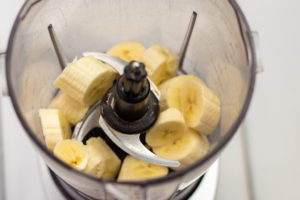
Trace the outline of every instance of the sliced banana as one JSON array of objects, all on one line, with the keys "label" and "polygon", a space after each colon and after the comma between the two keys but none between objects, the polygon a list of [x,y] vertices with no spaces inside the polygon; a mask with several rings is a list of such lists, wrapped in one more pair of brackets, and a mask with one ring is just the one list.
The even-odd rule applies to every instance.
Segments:
[{"label": "sliced banana", "polygon": [[100,61],[93,57],[87,56],[88,57],[83,57],[76,61],[67,65],[67,66],[64,70],[55,81],[54,85],[59,88],[64,92],[79,102],[88,106],[94,104],[98,100],[102,98],[103,96],[112,85],[114,80],[119,73],[110,66]]},{"label": "sliced banana", "polygon": [[65,139],[69,139],[71,135],[71,131],[70,126],[65,117],[58,109],[39,109],[39,114],[41,121],[43,133],[47,147],[52,151],[57,143],[62,140]]},{"label": "sliced banana", "polygon": [[170,108],[160,113],[158,118],[156,122],[152,128],[146,133],[146,143],[152,147],[158,147],[171,143],[177,139],[183,136],[185,127],[185,123],[184,118],[180,111],[178,109],[174,108]]},{"label": "sliced banana", "polygon": [[60,110],[66,118],[68,122],[72,125],[74,125],[78,122],[81,121],[88,110],[89,106],[83,104],[74,99],[70,96],[67,94],[63,92],[61,92],[53,99],[49,106],[49,108],[55,108]]},{"label": "sliced banana", "polygon": [[119,170],[121,163],[120,159],[117,156],[103,140],[102,138],[98,137],[97,138],[93,137],[88,140],[87,139],[86,146],[88,150],[89,154],[89,156],[88,163],[84,171],[91,174],[95,175],[100,178],[105,179],[111,179],[115,178]]},{"label": "sliced banana", "polygon": [[182,169],[192,164],[196,161],[197,161],[206,155],[209,149],[209,142],[205,135],[199,134],[191,128],[187,128],[183,136],[180,138],[169,144],[165,145],[161,147],[153,148],[153,152],[159,156],[167,159],[179,161],[181,166],[171,169],[178,170]]},{"label": "sliced banana", "polygon": [[141,43],[134,41],[125,41],[127,42],[122,42],[117,44],[107,51],[107,54],[120,58],[128,62],[132,61],[133,60],[138,60],[143,54],[145,50],[145,48]]},{"label": "sliced banana", "polygon": [[160,104],[160,108],[163,110],[171,107],[179,109],[183,114],[187,126],[192,128],[203,134],[210,134],[214,130],[217,125],[219,121],[220,115],[220,102],[217,96],[206,86],[202,80],[192,75],[181,75],[173,78],[165,82],[159,86],[161,93]]},{"label": "sliced banana", "polygon": [[160,166],[148,163],[131,156],[127,156],[124,160],[122,164],[120,172],[118,177],[118,181],[135,181],[149,179],[165,176],[168,174],[168,168],[163,166]]},{"label": "sliced banana", "polygon": [[140,59],[140,61],[144,63],[146,67],[149,76],[153,82],[157,85],[161,83],[162,81],[166,80],[175,76],[178,70],[178,55],[174,54],[170,49],[164,46],[160,45],[156,44],[158,45],[154,45],[147,49],[143,55]]},{"label": "sliced banana", "polygon": [[79,170],[83,170],[87,165],[88,161],[88,152],[86,147],[81,141],[69,140],[63,140],[59,142],[55,146],[54,150],[54,154],[60,159],[71,166]]}]

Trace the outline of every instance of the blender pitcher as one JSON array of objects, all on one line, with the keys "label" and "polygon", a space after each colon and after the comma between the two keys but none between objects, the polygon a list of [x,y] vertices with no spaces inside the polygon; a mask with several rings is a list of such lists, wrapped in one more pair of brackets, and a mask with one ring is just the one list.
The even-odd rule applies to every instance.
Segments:
[{"label": "blender pitcher", "polygon": [[[11,98],[15,111],[34,147],[52,171],[64,181],[88,198],[99,199],[169,199],[183,184],[188,185],[198,180],[219,156],[222,151],[231,139],[245,115],[249,105],[253,91],[256,72],[256,60],[252,35],[246,20],[237,4],[234,0],[220,0],[216,1],[206,0],[105,0],[98,1],[87,0],[26,0],[15,21],[9,40],[6,58],[6,74],[8,93]],[[211,145],[209,152],[205,157],[186,168],[169,174],[165,177],[142,181],[124,182],[117,182],[113,180],[103,180],[76,170],[66,164],[54,156],[47,148],[44,142],[38,112],[40,108],[47,107],[57,92],[52,83],[61,72],[60,67],[47,30],[48,24],[53,24],[64,58],[69,61],[87,51],[104,52],[119,41],[136,40],[147,46],[155,44],[161,44],[167,46],[178,53],[188,25],[190,17],[194,11],[198,14],[182,66],[187,73],[200,77],[214,91],[221,101],[221,115],[219,125],[208,137]]]}]

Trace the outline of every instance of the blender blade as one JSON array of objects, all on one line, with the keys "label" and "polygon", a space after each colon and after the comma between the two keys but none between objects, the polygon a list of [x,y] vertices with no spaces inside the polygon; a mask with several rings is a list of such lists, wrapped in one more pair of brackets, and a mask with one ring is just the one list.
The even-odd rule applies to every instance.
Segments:
[{"label": "blender blade", "polygon": [[100,110],[100,106],[101,101],[99,101],[93,105],[85,116],[82,121],[78,122],[75,127],[72,135],[72,139],[75,140],[83,141],[83,140],[90,130],[94,129],[92,128],[100,127],[99,122]]},{"label": "blender blade", "polygon": [[109,127],[103,118],[100,114],[100,101],[93,106],[82,121],[77,124],[74,130],[73,137],[74,140],[78,140],[82,141],[89,131],[96,127],[100,127],[112,141],[124,151],[133,156],[139,159],[153,164],[170,167],[177,167],[181,164],[177,161],[170,160],[159,157],[153,153],[144,146],[140,140],[140,134],[136,134],[130,135],[121,133],[116,131]]},{"label": "blender blade", "polygon": [[122,149],[129,154],[139,159],[153,164],[170,167],[177,167],[181,164],[177,161],[175,161],[162,158],[158,156],[153,153],[142,144],[140,140],[140,134],[133,134],[131,135],[127,134],[123,134],[109,127],[101,115],[99,121],[99,122],[104,131],[110,139]]}]

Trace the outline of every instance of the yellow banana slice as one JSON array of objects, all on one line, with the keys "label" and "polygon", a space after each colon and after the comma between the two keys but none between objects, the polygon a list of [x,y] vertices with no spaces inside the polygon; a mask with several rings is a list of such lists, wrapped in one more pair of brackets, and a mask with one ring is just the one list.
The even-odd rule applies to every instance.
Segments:
[{"label": "yellow banana slice", "polygon": [[146,133],[146,143],[152,147],[158,147],[171,143],[182,136],[183,136],[185,127],[185,122],[183,116],[179,110],[175,108],[170,108],[160,113],[158,118],[156,122],[152,128]]},{"label": "yellow banana slice", "polygon": [[54,108],[59,109],[66,118],[68,122],[72,125],[74,125],[78,122],[83,119],[84,116],[88,110],[89,106],[83,104],[74,99],[70,96],[67,94],[63,92],[61,92],[53,99],[49,106],[49,108]]},{"label": "yellow banana slice", "polygon": [[128,62],[132,61],[133,60],[137,60],[141,57],[145,50],[145,48],[142,44],[135,41],[125,41],[127,42],[122,42],[117,44],[107,51],[107,54],[120,58]]},{"label": "yellow banana slice", "polygon": [[210,134],[214,130],[217,125],[219,121],[220,115],[220,102],[217,96],[205,85],[203,81],[196,77],[192,75],[182,75],[171,79],[164,83],[159,86],[161,92],[160,107],[163,110],[170,107],[176,108],[180,110],[183,114],[187,126],[192,128],[203,134]]},{"label": "yellow banana slice", "polygon": [[178,170],[182,169],[192,164],[200,159],[205,156],[209,149],[209,142],[205,135],[198,134],[197,132],[192,129],[188,128],[187,128],[183,136],[172,143],[166,145],[161,147],[153,148],[153,152],[159,156],[167,159],[179,161],[181,166],[171,169]]},{"label": "yellow banana slice", "polygon": [[100,178],[107,179],[114,179],[117,174],[119,170],[121,163],[121,161],[105,142],[99,137],[95,138],[91,138],[87,141],[86,146],[88,150],[89,154],[88,164],[87,165],[84,171],[91,174],[95,175]]},{"label": "yellow banana slice", "polygon": [[178,55],[174,54],[170,49],[164,46],[156,44],[147,49],[143,55],[140,59],[140,61],[144,63],[146,67],[149,76],[153,82],[157,85],[161,83],[162,81],[166,80],[175,76],[178,70]]},{"label": "yellow banana slice", "polygon": [[98,100],[102,98],[103,96],[112,85],[114,80],[119,73],[110,66],[97,60],[96,58],[87,56],[89,57],[83,57],[76,61],[67,65],[67,66],[57,79],[55,80],[54,85],[59,88],[64,92],[79,102],[88,106],[94,104]]},{"label": "yellow banana slice", "polygon": [[131,156],[127,156],[124,160],[122,164],[120,172],[118,177],[118,181],[134,181],[150,179],[165,176],[168,174],[168,168],[163,166],[160,166],[148,163]]},{"label": "yellow banana slice", "polygon": [[65,139],[69,139],[71,135],[71,131],[69,123],[67,121],[62,113],[57,109],[39,109],[39,114],[41,121],[43,133],[47,147],[52,151],[57,143],[62,140]]},{"label": "yellow banana slice", "polygon": [[83,170],[86,166],[88,161],[88,152],[85,145],[80,141],[70,140],[63,140],[59,142],[55,146],[54,150],[54,154],[60,159],[71,166],[79,170]]}]

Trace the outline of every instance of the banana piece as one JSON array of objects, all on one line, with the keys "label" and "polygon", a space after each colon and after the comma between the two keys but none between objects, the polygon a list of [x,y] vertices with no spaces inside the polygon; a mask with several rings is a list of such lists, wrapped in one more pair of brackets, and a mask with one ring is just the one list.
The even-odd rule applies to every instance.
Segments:
[{"label": "banana piece", "polygon": [[91,138],[87,141],[86,146],[88,150],[89,154],[88,164],[87,165],[84,171],[91,174],[95,175],[100,178],[107,179],[114,179],[117,174],[119,170],[121,163],[120,159],[117,156],[103,140],[102,138],[98,137],[96,138]]},{"label": "banana piece", "polygon": [[161,92],[160,105],[161,110],[164,110],[170,107],[176,108],[180,110],[183,114],[187,126],[192,128],[203,134],[210,134],[214,130],[217,125],[219,121],[220,115],[220,102],[218,98],[205,84],[202,80],[192,75],[182,75],[171,79],[165,82],[158,87]]},{"label": "banana piece", "polygon": [[182,81],[186,79],[186,80],[191,79],[189,80],[194,80],[199,82],[199,84],[205,84],[202,80],[197,77],[193,75],[181,75],[167,80],[162,83],[158,86],[158,88],[163,95],[161,95],[160,100],[160,110],[162,111],[166,110],[169,106],[167,102],[168,92],[168,90],[172,84],[172,82],[179,81],[177,80],[182,80]]},{"label": "banana piece", "polygon": [[191,128],[187,128],[183,136],[172,143],[165,145],[165,146],[153,148],[153,152],[159,156],[167,159],[179,161],[181,166],[177,167],[171,169],[178,170],[182,169],[192,164],[196,161],[197,161],[206,155],[209,149],[209,142],[205,135],[199,134]]},{"label": "banana piece", "polygon": [[57,109],[39,109],[39,114],[41,121],[43,133],[47,147],[52,151],[57,143],[62,140],[65,139],[69,139],[71,135],[71,131],[69,123],[67,121],[62,113]]},{"label": "banana piece", "polygon": [[127,156],[124,160],[122,164],[120,172],[118,177],[118,181],[134,181],[150,179],[165,176],[168,174],[168,168],[163,166],[160,166],[148,163],[131,156]]},{"label": "banana piece", "polygon": [[122,42],[117,44],[110,49],[106,52],[108,54],[122,59],[128,62],[132,61],[133,60],[138,60],[143,54],[145,50],[145,48],[142,44],[135,41],[125,41],[127,42]]},{"label": "banana piece", "polygon": [[78,122],[81,121],[88,110],[89,108],[89,106],[83,104],[74,99],[70,96],[67,94],[63,92],[61,92],[53,99],[49,106],[49,108],[54,108],[59,109],[66,118],[68,122],[72,125],[74,125]]},{"label": "banana piece", "polygon": [[158,118],[155,124],[147,131],[146,136],[146,143],[152,147],[158,147],[171,143],[177,139],[183,136],[185,127],[185,123],[184,118],[180,111],[178,109],[174,108],[170,108],[160,113]]},{"label": "banana piece", "polygon": [[103,96],[112,85],[114,80],[118,74],[112,67],[100,61],[93,57],[87,56],[88,57],[83,57],[76,61],[68,64],[64,70],[54,82],[54,85],[59,88],[64,92],[80,103],[89,106],[93,104],[98,100],[102,98]]},{"label": "banana piece", "polygon": [[71,166],[79,170],[83,170],[86,166],[88,162],[88,152],[86,146],[80,141],[71,140],[67,139],[69,140],[63,140],[57,143],[54,149],[54,154],[60,159]]},{"label": "banana piece", "polygon": [[170,49],[164,46],[156,44],[147,49],[143,55],[140,59],[140,61],[144,63],[146,67],[149,76],[153,82],[157,85],[166,80],[173,77],[177,74],[178,68],[178,55],[174,54]]}]

